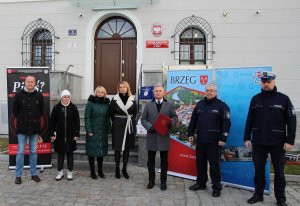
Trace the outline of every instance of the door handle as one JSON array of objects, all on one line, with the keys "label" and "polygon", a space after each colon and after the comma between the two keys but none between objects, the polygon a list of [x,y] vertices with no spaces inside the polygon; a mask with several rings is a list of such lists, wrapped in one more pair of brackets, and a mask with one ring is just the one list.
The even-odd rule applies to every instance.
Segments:
[{"label": "door handle", "polygon": [[125,62],[124,58],[122,61],[122,64],[126,63]]}]

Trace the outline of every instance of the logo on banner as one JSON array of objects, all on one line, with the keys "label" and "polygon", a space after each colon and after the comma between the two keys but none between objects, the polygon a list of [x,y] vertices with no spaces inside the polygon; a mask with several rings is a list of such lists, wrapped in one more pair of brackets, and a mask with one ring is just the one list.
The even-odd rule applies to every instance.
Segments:
[{"label": "logo on banner", "polygon": [[200,83],[203,85],[207,84],[208,80],[208,75],[201,75],[200,78]]},{"label": "logo on banner", "polygon": [[163,33],[163,27],[161,23],[154,23],[152,26],[152,32],[153,36],[158,37],[162,35]]},{"label": "logo on banner", "polygon": [[253,79],[255,83],[256,84],[262,85],[261,84],[262,71],[257,71],[259,72],[255,72],[253,76]]}]

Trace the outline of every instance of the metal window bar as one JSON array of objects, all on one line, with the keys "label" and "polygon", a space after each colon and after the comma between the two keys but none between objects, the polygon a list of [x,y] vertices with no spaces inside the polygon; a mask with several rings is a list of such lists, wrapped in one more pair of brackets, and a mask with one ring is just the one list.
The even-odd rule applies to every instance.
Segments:
[{"label": "metal window bar", "polygon": [[[193,15],[182,20],[177,24],[174,35],[171,37],[174,38],[174,50],[170,52],[174,54],[174,60],[179,60],[180,63],[186,64],[192,60],[197,63],[201,62],[204,64],[210,64],[213,59],[213,54],[215,53],[213,50],[213,38],[215,38],[213,31],[210,25],[207,21],[202,18]],[[204,35],[204,38],[193,38],[193,36],[190,38],[181,38],[181,35],[190,29],[197,30]],[[204,46],[204,50],[196,50],[194,49],[199,46]],[[203,60],[198,58],[196,58],[200,56],[204,56]],[[192,45],[193,47],[192,49],[186,45]],[[181,59],[182,54],[185,58]],[[187,56],[190,59],[186,59]]]},{"label": "metal window bar", "polygon": [[44,20],[40,18],[34,21],[33,21],[26,26],[24,30],[21,38],[22,42],[22,66],[48,66],[51,70],[55,70],[55,54],[60,53],[55,51],[55,40],[60,38],[55,36],[55,32],[51,24]]}]

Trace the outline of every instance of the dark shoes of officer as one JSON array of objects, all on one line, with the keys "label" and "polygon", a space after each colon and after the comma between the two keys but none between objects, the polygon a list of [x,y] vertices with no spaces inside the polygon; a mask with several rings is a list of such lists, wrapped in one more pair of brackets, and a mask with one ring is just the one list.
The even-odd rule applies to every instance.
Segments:
[{"label": "dark shoes of officer", "polygon": [[160,189],[162,190],[166,190],[167,188],[167,187],[166,183],[161,183]]},{"label": "dark shoes of officer", "polygon": [[255,194],[254,193],[253,197],[250,198],[247,202],[247,203],[252,204],[254,204],[258,202],[262,202],[264,200],[263,195]]},{"label": "dark shoes of officer", "polygon": [[219,197],[221,195],[221,191],[217,190],[213,190],[212,197]]},{"label": "dark shoes of officer", "polygon": [[155,183],[154,181],[149,181],[148,186],[147,184],[147,189],[152,189],[154,187]]},{"label": "dark shoes of officer", "polygon": [[21,184],[22,182],[21,177],[16,177],[15,182],[15,184]]},{"label": "dark shoes of officer", "polygon": [[189,187],[189,189],[194,191],[201,190],[205,190],[206,189],[206,185],[202,185],[197,183]]},{"label": "dark shoes of officer", "polygon": [[36,182],[40,182],[41,180],[36,174],[35,176],[31,176],[31,179],[35,181]]},{"label": "dark shoes of officer", "polygon": [[287,206],[289,205],[285,202],[287,201],[277,201],[277,205],[280,206]]}]

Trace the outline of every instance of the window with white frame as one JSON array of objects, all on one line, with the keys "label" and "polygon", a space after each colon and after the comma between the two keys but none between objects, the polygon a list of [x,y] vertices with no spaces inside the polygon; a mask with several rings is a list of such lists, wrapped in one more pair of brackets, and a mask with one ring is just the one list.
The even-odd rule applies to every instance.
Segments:
[{"label": "window with white frame", "polygon": [[175,33],[172,37],[174,40],[174,51],[171,52],[174,53],[174,59],[177,60],[179,64],[184,65],[207,65],[212,63],[213,55],[213,40],[214,36],[211,28],[209,24],[204,19],[195,16],[191,16],[180,21],[176,28]]}]

